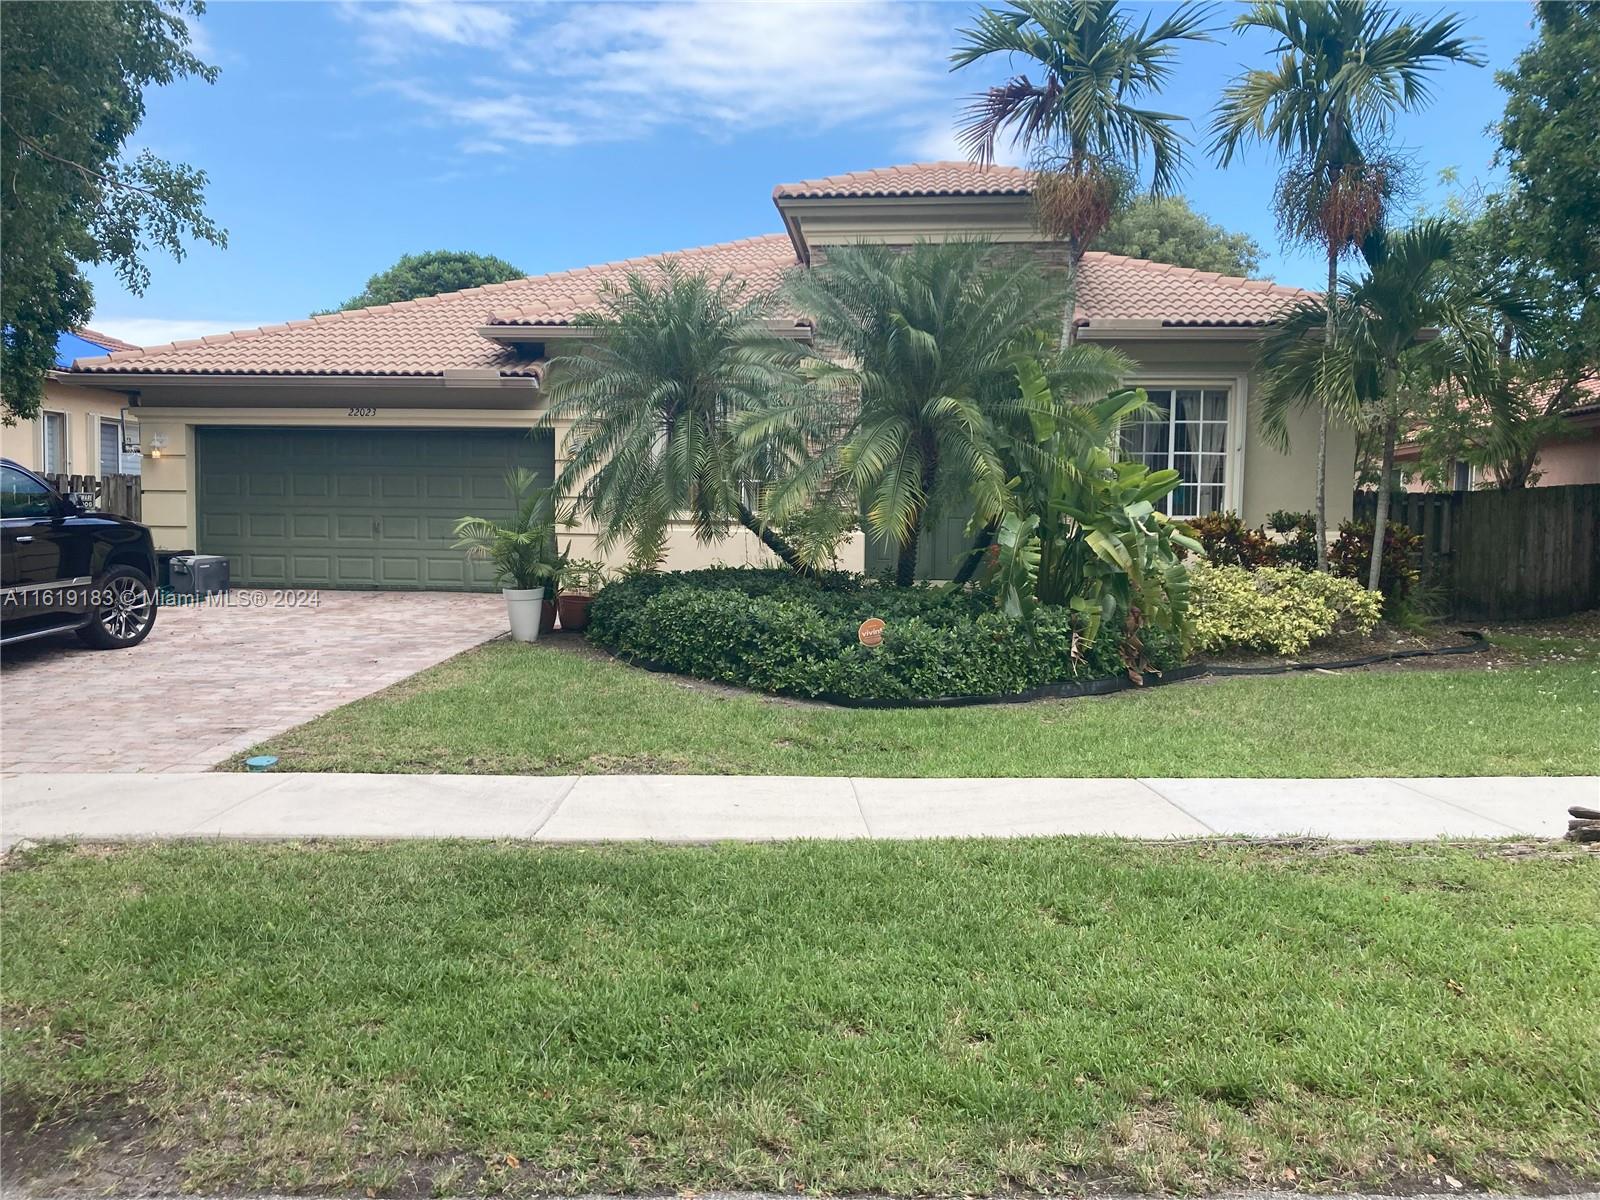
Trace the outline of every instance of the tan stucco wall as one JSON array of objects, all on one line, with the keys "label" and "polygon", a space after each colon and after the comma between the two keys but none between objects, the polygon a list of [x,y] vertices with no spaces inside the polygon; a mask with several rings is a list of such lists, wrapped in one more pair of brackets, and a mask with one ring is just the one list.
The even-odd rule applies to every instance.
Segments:
[{"label": "tan stucco wall", "polygon": [[[1253,367],[1257,343],[1247,339],[1218,341],[1163,337],[1157,338],[1095,339],[1095,344],[1113,346],[1140,364],[1131,381],[1166,380],[1191,373],[1199,382],[1214,378],[1227,379],[1235,389],[1232,441],[1242,468],[1230,490],[1230,504],[1249,524],[1261,525],[1269,512],[1281,509],[1304,511],[1314,508],[1317,436],[1317,416],[1312,410],[1293,414],[1289,422],[1289,449],[1284,453],[1263,438],[1255,399],[1259,393],[1259,379]],[[1327,502],[1330,527],[1352,516],[1355,473],[1356,437],[1354,430],[1334,424],[1329,435]]]},{"label": "tan stucco wall", "polygon": [[[143,446],[143,520],[151,527],[158,549],[196,549],[195,428],[210,425],[318,426],[331,428],[461,426],[527,429],[539,423],[539,408],[516,411],[474,408],[385,410],[380,419],[344,417],[344,409],[325,410],[290,407],[257,408],[169,407],[140,409]],[[707,544],[698,541],[688,523],[677,525],[670,534],[666,568],[684,570],[713,565],[774,565],[777,559],[748,532],[735,526],[726,539]],[[625,547],[612,547],[605,555],[598,553],[593,529],[560,529],[557,540],[563,549],[570,547],[573,557],[601,559],[618,568],[627,560]],[[842,569],[862,570],[865,562],[864,542],[858,535],[840,548],[839,564]],[[567,458],[566,438],[571,425],[559,422],[555,427],[555,451],[558,471]],[[151,449],[158,440],[166,441],[158,458]]]},{"label": "tan stucco wall", "polygon": [[[143,447],[143,514],[161,549],[187,549],[196,547],[194,432],[199,425],[323,426],[332,428],[458,426],[529,429],[540,420],[539,402],[521,394],[517,407],[474,407],[472,394],[459,390],[427,407],[419,395],[406,398],[412,407],[398,407],[385,395],[378,419],[346,416],[350,403],[367,404],[368,395],[329,388],[315,397],[323,404],[309,407],[304,392],[291,404],[260,405],[273,396],[267,389],[237,389],[205,393],[154,393],[138,411]],[[1260,524],[1274,508],[1309,509],[1314,504],[1315,414],[1296,414],[1291,423],[1289,453],[1281,453],[1263,440],[1252,406],[1254,342],[1130,339],[1111,343],[1141,365],[1133,382],[1194,378],[1197,382],[1222,381],[1235,389],[1235,452],[1243,470],[1234,471],[1230,502],[1251,524]],[[666,567],[683,570],[714,564],[745,565],[772,564],[776,559],[748,532],[734,527],[727,538],[710,544],[698,543],[687,523],[672,530]],[[1350,516],[1355,454],[1354,432],[1335,427],[1329,442],[1329,518],[1334,524]],[[70,444],[81,454],[88,443],[87,413],[116,416],[121,394],[51,383],[52,392],[75,405]],[[37,457],[37,429],[18,426],[5,431],[7,454],[14,440],[19,461],[31,466]],[[576,557],[597,558],[594,531],[581,528],[561,531],[561,541]],[[865,569],[865,540],[859,534],[841,546],[839,567],[849,570]],[[554,427],[557,469],[568,459],[566,423]],[[620,567],[627,552],[615,546],[603,558]],[[494,404],[508,404],[506,395],[491,394]],[[161,439],[166,443],[156,458],[151,449]]]},{"label": "tan stucco wall", "polygon": [[[98,422],[100,418],[116,421],[127,402],[121,393],[70,385],[52,379],[45,382],[41,409],[65,414],[66,444],[65,473],[89,475],[116,473],[120,464],[113,464],[103,472],[99,457]],[[0,427],[0,457],[6,457],[31,470],[43,471],[43,448],[42,419],[31,419]]]}]

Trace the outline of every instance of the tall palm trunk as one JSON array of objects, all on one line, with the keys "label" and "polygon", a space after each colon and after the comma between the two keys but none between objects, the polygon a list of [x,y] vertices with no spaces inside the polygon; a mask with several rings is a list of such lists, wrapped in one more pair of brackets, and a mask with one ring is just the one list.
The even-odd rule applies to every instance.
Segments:
[{"label": "tall palm trunk", "polygon": [[[1325,397],[1320,407],[1317,459],[1315,473],[1317,570],[1324,572],[1328,571],[1327,472],[1328,440],[1330,421],[1329,406]],[[1338,248],[1329,243],[1327,256],[1328,282],[1325,298],[1325,347],[1330,356],[1336,339],[1336,325],[1334,307],[1336,301]]]},{"label": "tall palm trunk", "polygon": [[1383,401],[1385,405],[1382,460],[1367,588],[1371,591],[1379,590],[1384,549],[1392,492],[1398,417],[1394,394],[1397,371],[1392,364],[1385,368],[1383,385],[1384,389]]},{"label": "tall palm trunk", "polygon": [[914,582],[920,547],[920,540],[927,523],[930,502],[937,479],[938,451],[931,435],[924,432],[921,437],[921,496],[906,536],[899,544],[896,572],[896,585],[909,588]]},{"label": "tall palm trunk", "polygon": [[1068,256],[1065,274],[1065,299],[1061,332],[1061,348],[1065,350],[1072,345],[1075,339],[1075,319],[1077,284],[1083,252],[1076,239],[1068,239]]}]

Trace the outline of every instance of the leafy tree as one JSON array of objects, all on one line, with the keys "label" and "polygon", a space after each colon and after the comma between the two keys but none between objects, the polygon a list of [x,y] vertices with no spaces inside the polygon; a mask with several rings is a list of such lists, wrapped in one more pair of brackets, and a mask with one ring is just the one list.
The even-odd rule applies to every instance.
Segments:
[{"label": "leafy tree", "polygon": [[795,385],[793,348],[772,338],[765,322],[767,302],[743,298],[739,284],[682,271],[669,261],[655,278],[630,273],[623,287],[606,286],[598,310],[578,315],[573,323],[595,329],[595,337],[549,363],[545,423],[572,420],[567,446],[568,460],[555,485],[597,524],[602,548],[625,539],[636,562],[655,563],[664,552],[669,523],[687,517],[698,540],[709,544],[726,536],[730,521],[742,524],[794,570],[809,566],[801,552],[756,515],[746,495],[746,481],[764,478],[773,467],[760,448],[744,449],[733,433],[736,419]]},{"label": "leafy tree", "polygon": [[1502,160],[1507,164],[1521,235],[1549,269],[1553,279],[1581,305],[1592,343],[1600,339],[1593,329],[1600,324],[1600,166],[1600,70],[1600,0],[1541,1],[1537,8],[1541,36],[1517,58],[1514,70],[1496,74],[1497,83],[1508,92],[1506,110],[1499,128]]},{"label": "leafy tree", "polygon": [[340,306],[342,311],[394,303],[523,278],[527,274],[502,258],[472,252],[440,250],[402,256],[392,267],[369,278],[363,291]]},{"label": "leafy tree", "polygon": [[[1361,279],[1342,279],[1330,305],[1319,299],[1300,303],[1265,339],[1263,357],[1267,366],[1260,406],[1263,429],[1276,440],[1284,440],[1287,409],[1307,396],[1320,396],[1322,407],[1356,415],[1379,431],[1382,453],[1368,587],[1377,590],[1391,493],[1395,484],[1394,463],[1397,435],[1407,416],[1406,403],[1425,391],[1415,385],[1401,387],[1407,369],[1438,382],[1463,358],[1481,358],[1487,340],[1460,303],[1448,270],[1455,252],[1454,231],[1448,223],[1432,218],[1394,235],[1381,237],[1369,247],[1370,268]],[[1453,341],[1422,343],[1425,332],[1446,325],[1457,333]],[[1325,342],[1315,335],[1327,327],[1330,315],[1338,336]]]},{"label": "leafy tree", "polygon": [[1592,381],[1600,370],[1600,327],[1588,297],[1563,278],[1541,256],[1539,221],[1523,195],[1513,191],[1489,196],[1456,194],[1447,199],[1444,212],[1458,223],[1453,269],[1460,303],[1473,309],[1476,322],[1486,330],[1493,353],[1464,360],[1464,369],[1428,397],[1417,422],[1425,477],[1442,484],[1452,461],[1464,461],[1487,469],[1503,491],[1535,484],[1540,446],[1571,431],[1566,414],[1593,401]]},{"label": "leafy tree", "polygon": [[181,259],[186,237],[224,246],[226,234],[203,213],[204,171],[160,159],[148,150],[126,159],[122,148],[145,116],[144,89],[190,76],[213,82],[218,72],[191,54],[185,16],[204,12],[199,0],[101,0],[74,4],[15,2],[0,5],[0,88],[5,104],[0,120],[0,222],[5,226],[0,255],[0,325],[3,329],[4,420],[27,419],[37,412],[46,373],[53,368],[58,333],[88,323],[94,298],[81,264],[110,264],[129,291],[141,293],[151,277],[142,255],[153,245]]},{"label": "leafy tree", "polygon": [[990,514],[1001,510],[1007,482],[995,439],[994,414],[1016,391],[1013,356],[1044,349],[1054,306],[1049,287],[1031,257],[1003,255],[992,245],[974,240],[899,247],[871,245],[830,248],[827,259],[789,282],[790,301],[814,320],[819,351],[809,363],[823,412],[798,421],[780,409],[752,430],[763,439],[781,427],[831,431],[808,461],[773,488],[773,519],[805,508],[817,494],[833,494],[832,480],[841,480],[864,506],[869,531],[897,546],[896,581],[903,587],[914,582],[919,538],[932,516],[958,502]]},{"label": "leafy tree", "polygon": [[1077,270],[1083,255],[1126,201],[1132,175],[1148,160],[1154,194],[1170,193],[1183,171],[1185,139],[1177,132],[1178,116],[1139,107],[1169,80],[1179,41],[1211,40],[1205,28],[1209,8],[1183,4],[1152,28],[1148,19],[1139,23],[1114,0],[1015,0],[1001,8],[982,8],[951,57],[952,69],[961,69],[996,55],[1030,64],[1041,73],[1037,82],[1024,73],[972,97],[958,135],[976,162],[993,162],[997,139],[1006,131],[1033,153],[1037,169],[1034,196],[1042,231],[1066,244],[1068,255],[1062,341],[1072,340]]},{"label": "leafy tree", "polygon": [[[1212,150],[1224,167],[1251,142],[1269,145],[1285,160],[1275,204],[1285,234],[1320,245],[1326,253],[1329,296],[1337,290],[1339,260],[1379,228],[1385,208],[1396,191],[1400,165],[1383,150],[1393,119],[1401,111],[1415,111],[1430,101],[1429,75],[1449,62],[1482,63],[1459,32],[1462,19],[1445,15],[1417,25],[1380,0],[1259,0],[1234,20],[1235,30],[1261,29],[1277,36],[1271,66],[1249,69],[1229,84],[1212,121]],[[1322,404],[1315,485],[1319,570],[1327,567],[1326,468],[1330,405]],[[1336,341],[1335,305],[1329,304],[1323,334],[1331,349]]]},{"label": "leafy tree", "polygon": [[1262,251],[1258,243],[1246,234],[1231,232],[1192,209],[1183,196],[1149,196],[1140,198],[1117,215],[1093,245],[1093,249],[1205,271],[1235,276],[1252,276],[1260,266]]}]

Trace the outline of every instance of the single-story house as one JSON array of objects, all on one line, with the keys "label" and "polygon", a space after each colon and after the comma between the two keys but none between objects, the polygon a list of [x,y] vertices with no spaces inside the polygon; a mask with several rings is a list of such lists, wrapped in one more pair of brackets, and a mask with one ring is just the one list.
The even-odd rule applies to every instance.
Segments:
[{"label": "single-story house", "polygon": [[[773,191],[782,232],[387,305],[76,361],[59,379],[113,395],[137,412],[145,460],[143,512],[160,546],[227,555],[240,583],[313,587],[457,587],[488,582],[451,547],[451,527],[462,513],[492,515],[504,507],[503,473],[518,462],[551,476],[564,458],[566,428],[540,429],[542,363],[589,333],[572,319],[594,305],[602,285],[675,259],[683,269],[742,279],[751,291],[771,290],[791,271],[807,269],[836,244],[965,236],[1018,245],[1059,263],[1062,249],[1036,232],[1026,170],[930,162],[781,185]],[[1284,455],[1262,441],[1250,410],[1256,341],[1286,307],[1305,294],[1294,288],[1092,252],[1083,261],[1076,319],[1081,338],[1122,348],[1140,365],[1132,382],[1146,386],[1167,414],[1128,432],[1130,451],[1185,473],[1176,513],[1235,510],[1257,523],[1272,509],[1310,506],[1316,438],[1314,418],[1306,414],[1292,427],[1292,452]],[[696,544],[687,525],[673,532],[667,566],[766,561],[766,551],[742,529],[710,547]],[[1330,517],[1348,516],[1353,481],[1354,435],[1340,430],[1331,447]],[[569,536],[575,556],[594,557],[594,531],[580,527]],[[840,566],[861,569],[866,554],[860,537],[846,547]],[[789,336],[808,337],[805,324],[789,320]]]},{"label": "single-story house", "polygon": [[[1538,448],[1533,486],[1544,487],[1600,483],[1600,378],[1583,380],[1578,387],[1595,401],[1582,404],[1566,413],[1562,422],[1562,436],[1545,439]],[[1449,487],[1442,490],[1467,491],[1499,486],[1493,470],[1457,459],[1449,465]],[[1406,488],[1409,492],[1427,492],[1433,489],[1421,473],[1422,447],[1412,440],[1397,447],[1396,461]]]},{"label": "single-story house", "polygon": [[123,409],[129,405],[127,396],[101,388],[81,386],[64,372],[76,359],[137,350],[135,345],[90,329],[79,329],[59,334],[54,357],[58,371],[45,381],[40,411],[36,417],[0,428],[0,455],[42,474],[96,476],[139,473],[141,466],[141,453],[123,449],[132,439],[124,436]]}]

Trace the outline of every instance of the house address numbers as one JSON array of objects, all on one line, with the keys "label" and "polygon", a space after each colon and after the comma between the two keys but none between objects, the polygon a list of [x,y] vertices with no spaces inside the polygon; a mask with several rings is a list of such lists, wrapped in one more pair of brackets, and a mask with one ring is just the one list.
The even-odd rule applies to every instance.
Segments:
[{"label": "house address numbers", "polygon": [[376,407],[364,406],[357,407],[353,406],[348,408],[348,417],[368,417],[375,416],[377,411]]}]

